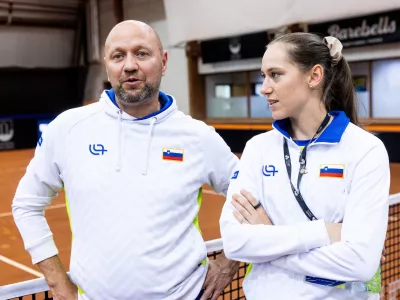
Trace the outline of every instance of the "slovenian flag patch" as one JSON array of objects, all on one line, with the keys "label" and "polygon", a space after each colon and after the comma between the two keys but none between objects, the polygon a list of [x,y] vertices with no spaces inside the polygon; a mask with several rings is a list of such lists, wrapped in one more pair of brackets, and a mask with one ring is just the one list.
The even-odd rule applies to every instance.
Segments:
[{"label": "slovenian flag patch", "polygon": [[163,153],[163,160],[182,161],[183,161],[183,157],[184,151],[183,149],[165,148],[162,149]]},{"label": "slovenian flag patch", "polygon": [[320,165],[320,177],[328,177],[343,178],[344,176],[344,165],[340,164],[327,164],[323,165]]}]

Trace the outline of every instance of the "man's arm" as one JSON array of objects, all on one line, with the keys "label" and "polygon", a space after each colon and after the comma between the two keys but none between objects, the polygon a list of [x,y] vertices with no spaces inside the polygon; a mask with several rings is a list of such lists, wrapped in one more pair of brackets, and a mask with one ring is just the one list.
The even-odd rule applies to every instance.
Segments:
[{"label": "man's arm", "polygon": [[[30,253],[33,264],[38,264],[46,279],[52,292],[60,295],[59,291],[64,291],[64,286],[67,296],[70,289],[66,288],[72,284],[67,277],[65,270],[57,256],[58,252],[53,239],[52,233],[45,218],[44,210],[52,201],[57,195],[58,191],[63,188],[63,183],[60,177],[60,173],[57,155],[57,142],[62,144],[62,138],[57,138],[60,134],[57,130],[57,119],[50,124],[40,140],[35,151],[35,154],[18,186],[12,205],[13,217],[23,239],[26,250]],[[69,297],[67,299],[77,299]],[[65,299],[61,297],[58,299]]]},{"label": "man's arm", "polygon": [[[223,139],[218,135],[212,127],[209,127],[202,137],[202,142],[204,154],[204,173],[206,177],[206,182],[213,188],[215,192],[226,194],[229,186],[230,180],[236,169],[239,161],[236,155],[232,153],[230,149]],[[228,260],[223,251],[215,261],[210,261],[207,277],[203,287],[205,290],[201,300],[209,299],[216,300],[221,292],[232,282],[233,277],[239,269],[240,263],[236,261]]]},{"label": "man's arm", "polygon": [[53,295],[54,299],[59,300],[74,300],[78,299],[78,291],[77,287],[73,284],[67,275],[65,269],[60,260],[58,256],[56,255],[38,263],[39,268],[45,277],[47,283]]},{"label": "man's arm", "polygon": [[218,133],[210,126],[203,134],[202,139],[202,146],[204,153],[204,174],[206,183],[210,185],[216,193],[221,193],[226,195],[231,179],[238,166],[239,160],[237,156],[233,154],[228,146]]},{"label": "man's arm", "polygon": [[222,252],[216,260],[212,260],[210,261],[207,274],[206,279],[203,285],[204,293],[201,300],[206,300],[210,299],[213,300],[217,300],[222,291],[231,283],[234,276],[238,271],[240,266],[240,262],[228,260],[223,252]]}]

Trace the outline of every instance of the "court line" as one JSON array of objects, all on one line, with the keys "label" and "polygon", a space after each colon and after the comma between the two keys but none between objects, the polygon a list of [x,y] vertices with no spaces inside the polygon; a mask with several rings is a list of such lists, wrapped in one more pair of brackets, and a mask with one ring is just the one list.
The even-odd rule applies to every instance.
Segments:
[{"label": "court line", "polygon": [[[50,210],[54,209],[63,208],[67,205],[65,204],[56,204],[58,205],[53,205],[46,208],[46,210]],[[208,194],[212,194],[220,196],[224,196],[222,194],[218,194],[211,190],[209,190],[203,189],[203,193]],[[0,213],[0,218],[5,217],[7,217],[12,216],[12,212],[8,212],[6,213]]]},{"label": "court line", "polygon": [[[62,208],[66,206],[66,204],[56,204],[58,205],[53,205],[46,208],[45,210],[50,210],[55,209]],[[6,213],[2,213],[0,214],[0,218],[5,217],[12,216],[12,212],[8,212]]]},{"label": "court line", "polygon": [[[14,267],[38,277],[43,277],[43,274],[35,270],[17,262],[8,258],[4,256],[0,255],[0,261],[1,261]],[[400,192],[399,194],[390,195],[391,204],[396,204],[400,201],[394,198],[400,196]],[[56,209],[61,208],[67,206],[64,204],[57,204],[59,205],[54,205],[46,208],[46,210]],[[218,194],[211,190],[209,190],[203,189],[203,193],[209,194],[213,194],[221,196],[223,196],[222,194]],[[11,212],[7,213],[0,214],[0,218],[1,217],[11,216],[13,214]],[[394,220],[389,220],[392,221]]]},{"label": "court line", "polygon": [[[390,205],[392,205],[396,204],[400,202],[400,193],[396,193],[398,194],[393,194],[389,196]],[[58,205],[53,205],[46,208],[46,210],[50,210],[55,209],[62,208],[66,206],[66,204],[56,204]],[[203,193],[207,194],[211,194],[219,196],[225,196],[222,194],[218,194],[212,190],[204,189],[203,188]],[[0,213],[0,218],[5,217],[12,216],[12,212],[9,212],[5,213]]]},{"label": "court line", "polygon": [[43,274],[35,270],[17,262],[8,258],[4,256],[0,255],[0,261],[17,268],[21,270],[31,274],[37,277],[44,277]]},{"label": "court line", "polygon": [[[6,257],[2,255],[0,255],[0,261],[26,272],[38,277],[43,277],[43,274],[35,270],[17,262]],[[50,210],[55,209],[62,208],[66,206],[66,204],[56,204],[58,205],[53,205],[46,208],[46,210]],[[214,191],[210,190],[203,189],[203,193],[208,194],[212,194],[220,196],[224,196],[223,195],[215,193]],[[0,218],[5,217],[12,216],[12,212],[7,212],[9,213],[4,213],[0,214]]]},{"label": "court line", "polygon": [[221,196],[225,196],[222,194],[218,194],[212,190],[205,189],[204,188],[202,192],[208,194],[212,194]]}]

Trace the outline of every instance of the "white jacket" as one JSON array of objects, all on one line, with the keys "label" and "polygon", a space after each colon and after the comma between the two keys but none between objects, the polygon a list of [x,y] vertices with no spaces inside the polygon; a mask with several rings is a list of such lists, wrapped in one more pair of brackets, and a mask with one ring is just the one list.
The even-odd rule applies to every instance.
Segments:
[{"label": "white jacket", "polygon": [[35,264],[58,253],[44,215],[44,209],[64,186],[69,202],[73,239],[70,268],[73,281],[84,290],[85,299],[140,299],[196,299],[206,276],[206,246],[195,224],[201,202],[201,187],[207,183],[218,193],[226,193],[229,182],[238,160],[214,129],[178,111],[174,99],[160,92],[160,101],[164,105],[160,111],[145,118],[136,119],[121,111],[112,100],[114,96],[111,90],[103,93],[98,103],[66,111],[57,117],[49,126],[40,140],[33,159],[19,185],[13,203],[13,214],[26,246]]},{"label": "white jacket", "polygon": [[[300,300],[366,299],[368,295],[361,293],[354,295],[347,290],[305,282],[305,276],[309,276],[347,282],[366,282],[370,280],[378,268],[384,243],[388,219],[390,174],[388,156],[383,143],[376,137],[351,123],[343,112],[332,112],[334,119],[317,140],[307,148],[307,167],[308,173],[303,176],[300,187],[300,191],[306,203],[319,221],[309,221],[293,194],[285,165],[283,150],[283,138],[287,139],[292,163],[292,182],[296,187],[299,168],[299,158],[300,148],[289,136],[284,127],[285,121],[274,122],[274,130],[255,136],[247,143],[239,165],[237,178],[231,181],[220,222],[225,253],[228,258],[253,263],[253,268],[243,284],[247,300],[262,300],[266,299],[283,300],[293,299]],[[248,189],[266,210],[274,226],[241,224],[234,219],[231,201],[233,193],[240,193],[240,189]],[[336,223],[343,222],[340,242],[331,244],[324,222]],[[330,168],[343,169],[343,176],[322,176],[323,171]]]}]

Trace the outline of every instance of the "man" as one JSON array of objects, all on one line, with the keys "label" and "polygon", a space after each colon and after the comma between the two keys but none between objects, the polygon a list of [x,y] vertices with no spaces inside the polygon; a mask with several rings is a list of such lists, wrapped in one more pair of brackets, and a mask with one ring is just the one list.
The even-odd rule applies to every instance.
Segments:
[{"label": "man", "polygon": [[[112,89],[103,93],[98,103],[64,112],[51,123],[38,144],[35,155],[19,185],[13,203],[14,218],[34,263],[38,265],[56,299],[78,299],[110,299],[216,299],[230,281],[238,268],[238,263],[229,261],[224,257],[216,261],[207,262],[205,244],[197,228],[197,216],[201,199],[201,186],[210,184],[216,192],[226,192],[237,160],[220,136],[210,127],[179,112],[172,97],[159,91],[161,77],[166,73],[167,55],[155,31],[146,24],[135,21],[126,21],[114,26],[105,43],[105,65]],[[44,209],[64,186],[67,195],[73,239],[70,268],[72,282],[66,275],[65,270],[57,256],[57,250],[43,213]]]}]

